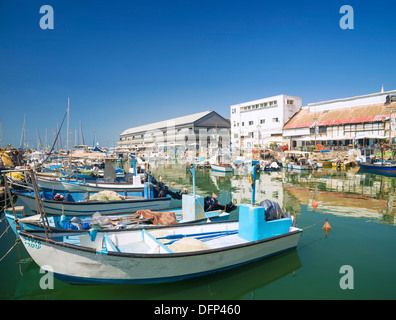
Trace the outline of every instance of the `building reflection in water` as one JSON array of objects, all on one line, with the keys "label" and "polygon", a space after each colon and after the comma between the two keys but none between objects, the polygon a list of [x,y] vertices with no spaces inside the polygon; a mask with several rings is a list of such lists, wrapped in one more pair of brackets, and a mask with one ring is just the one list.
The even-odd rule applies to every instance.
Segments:
[{"label": "building reflection in water", "polygon": [[[313,210],[312,201],[315,200],[318,204],[316,211],[340,216],[371,219],[378,222],[396,225],[396,221],[393,208],[396,198],[396,177],[389,177],[368,173],[361,172],[356,168],[352,168],[342,171],[330,168],[326,168],[315,171],[298,171],[290,172],[283,169],[278,172],[260,172],[256,185],[256,204],[266,199],[278,202],[284,211],[289,211],[298,217],[301,213],[301,205],[306,205]],[[251,202],[251,186],[248,180],[248,175],[237,175],[214,172],[209,169],[198,169],[196,173],[196,187],[197,193],[207,196],[213,193],[219,196],[219,200],[223,203],[228,202],[232,199],[237,205]],[[158,165],[153,172],[156,176],[161,175],[164,182],[170,185],[169,181],[173,182],[172,187],[177,188],[186,187],[192,191],[192,176],[188,171],[186,165],[180,163],[180,166],[174,166]]]}]

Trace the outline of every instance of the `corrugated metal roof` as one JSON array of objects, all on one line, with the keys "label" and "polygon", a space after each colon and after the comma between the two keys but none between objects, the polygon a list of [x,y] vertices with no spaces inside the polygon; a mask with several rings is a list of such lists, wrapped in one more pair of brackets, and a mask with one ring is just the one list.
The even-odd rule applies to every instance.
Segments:
[{"label": "corrugated metal roof", "polygon": [[[386,107],[382,104],[375,104],[371,105],[361,106],[355,107],[321,111],[315,112],[310,112],[309,108],[302,109],[285,125],[284,129],[290,129],[308,127],[314,126],[315,118],[317,119],[317,126],[327,126],[344,124],[348,124],[369,122],[380,121],[384,118],[389,118],[389,112],[386,111]],[[392,106],[396,107],[396,103],[391,103]],[[394,118],[396,114],[391,117]]]},{"label": "corrugated metal roof", "polygon": [[136,127],[128,129],[122,132],[121,135],[126,135],[134,133],[145,132],[163,128],[166,128],[168,125],[168,123],[174,123],[175,126],[178,126],[192,123],[211,113],[212,111],[205,111],[203,112],[197,113],[189,115],[179,117],[171,119],[153,123]]}]

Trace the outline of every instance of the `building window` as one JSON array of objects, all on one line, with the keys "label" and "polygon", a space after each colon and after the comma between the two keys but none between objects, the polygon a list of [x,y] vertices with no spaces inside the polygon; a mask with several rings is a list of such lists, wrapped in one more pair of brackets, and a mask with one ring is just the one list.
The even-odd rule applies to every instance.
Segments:
[{"label": "building window", "polygon": [[260,122],[260,124],[264,124],[265,123],[265,119],[261,119]]},{"label": "building window", "polygon": [[254,123],[254,121],[249,121],[249,125],[253,125]]},{"label": "building window", "polygon": [[242,121],[241,126],[244,126],[244,122],[243,123]]},{"label": "building window", "polygon": [[319,129],[319,133],[325,133],[328,131],[325,129],[328,129],[324,126],[320,126]]},{"label": "building window", "polygon": [[276,118],[274,118],[273,117],[272,122],[276,123],[280,121],[279,120],[276,116]]},{"label": "building window", "polygon": [[288,98],[287,103],[289,105],[293,105],[294,101],[295,100],[289,100]]}]

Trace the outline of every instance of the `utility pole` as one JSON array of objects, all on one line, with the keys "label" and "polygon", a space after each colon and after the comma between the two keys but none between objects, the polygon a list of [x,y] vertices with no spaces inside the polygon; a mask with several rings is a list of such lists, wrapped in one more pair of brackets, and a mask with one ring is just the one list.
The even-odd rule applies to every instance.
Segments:
[{"label": "utility pole", "polygon": [[386,107],[386,112],[389,112],[389,146],[392,147],[392,112],[393,114],[396,110],[396,107],[390,105]]},{"label": "utility pole", "polygon": [[389,112],[389,146],[392,151],[392,157],[393,157],[392,138],[392,112],[393,114],[396,110],[396,109],[395,105],[391,105],[392,101],[396,101],[396,96],[387,96],[384,104],[386,107],[385,111],[388,112]]}]

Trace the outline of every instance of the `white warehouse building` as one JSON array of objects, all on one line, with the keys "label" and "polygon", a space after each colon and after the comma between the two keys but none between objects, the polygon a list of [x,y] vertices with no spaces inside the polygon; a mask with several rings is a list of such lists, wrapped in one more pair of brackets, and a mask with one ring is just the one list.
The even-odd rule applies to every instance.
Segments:
[{"label": "white warehouse building", "polygon": [[282,131],[284,124],[288,122],[302,107],[302,98],[283,94],[257,100],[231,105],[231,141],[233,149],[247,150],[256,147],[262,147],[267,146],[272,143],[283,143]]}]

